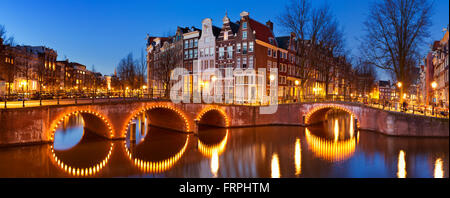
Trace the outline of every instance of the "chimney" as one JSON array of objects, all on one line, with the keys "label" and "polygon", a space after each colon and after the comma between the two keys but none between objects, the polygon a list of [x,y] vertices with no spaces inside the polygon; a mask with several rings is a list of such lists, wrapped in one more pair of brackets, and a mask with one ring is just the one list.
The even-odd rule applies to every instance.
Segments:
[{"label": "chimney", "polygon": [[273,32],[273,24],[270,20],[266,22],[266,26],[270,28],[269,29]]}]

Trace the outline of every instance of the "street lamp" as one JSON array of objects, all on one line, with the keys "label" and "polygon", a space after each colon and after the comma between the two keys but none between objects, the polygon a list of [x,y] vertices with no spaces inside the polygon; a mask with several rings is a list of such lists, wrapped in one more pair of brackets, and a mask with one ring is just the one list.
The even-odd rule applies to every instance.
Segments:
[{"label": "street lamp", "polygon": [[400,82],[398,82],[397,85],[400,89],[402,87],[402,83]]},{"label": "street lamp", "polygon": [[[434,106],[437,106],[437,100],[436,93],[433,93],[433,94],[435,98],[434,97],[435,101],[432,109],[432,115],[434,115]],[[438,84],[436,83],[438,82],[434,81],[431,83],[431,86],[433,90],[433,92],[435,92],[435,88],[436,90]]]}]

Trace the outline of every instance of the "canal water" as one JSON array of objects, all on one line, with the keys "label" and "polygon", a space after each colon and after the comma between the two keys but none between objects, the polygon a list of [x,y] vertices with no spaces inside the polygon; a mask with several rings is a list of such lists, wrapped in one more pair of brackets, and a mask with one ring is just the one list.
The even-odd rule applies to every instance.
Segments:
[{"label": "canal water", "polygon": [[144,114],[134,120],[126,139],[113,141],[107,140],[84,128],[83,118],[78,114],[65,119],[63,124],[56,131],[54,144],[0,148],[0,177],[153,177],[208,178],[212,177],[239,178],[260,177],[264,178],[277,177],[320,178],[324,177],[341,178],[354,177],[359,178],[394,177],[419,178],[448,177],[449,169],[449,138],[390,137],[373,132],[355,130],[357,125],[350,115],[342,111],[333,110],[327,113],[325,121],[308,128],[289,126],[274,126],[225,129],[221,128],[201,127],[198,135],[186,134],[149,126],[149,121]]}]

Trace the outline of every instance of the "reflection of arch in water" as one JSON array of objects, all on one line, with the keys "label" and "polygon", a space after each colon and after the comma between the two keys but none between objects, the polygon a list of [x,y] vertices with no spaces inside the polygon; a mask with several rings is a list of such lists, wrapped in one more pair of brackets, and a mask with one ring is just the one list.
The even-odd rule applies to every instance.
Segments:
[{"label": "reflection of arch in water", "polygon": [[69,164],[64,163],[64,162],[57,157],[55,151],[52,144],[50,147],[52,162],[54,162],[56,166],[65,172],[73,176],[92,176],[96,174],[102,170],[106,165],[108,163],[112,153],[114,144],[115,143],[111,142],[108,154],[107,155],[103,160],[94,165],[90,167],[85,168],[75,167]]},{"label": "reflection of arch in water", "polygon": [[[308,144],[308,149],[312,150],[315,155],[320,158],[332,162],[340,162],[348,159],[353,156],[356,149],[357,141],[354,136],[348,140],[340,141],[335,141],[329,140],[315,136],[306,128],[305,131],[306,140]],[[359,138],[359,133],[357,135]]]},{"label": "reflection of arch in water", "polygon": [[156,173],[163,172],[169,169],[174,166],[177,161],[183,156],[185,152],[189,142],[189,136],[187,136],[185,143],[180,151],[174,155],[164,160],[154,162],[150,161],[146,161],[138,158],[133,157],[126,144],[126,140],[124,143],[125,150],[129,159],[136,166],[142,171],[146,172],[147,173]]},{"label": "reflection of arch in water", "polygon": [[[51,125],[49,134],[50,138],[49,138],[53,143],[54,139],[54,136],[57,129],[64,121],[66,119],[73,115],[80,114],[83,118],[85,125],[84,127],[91,129],[91,131],[96,132],[97,132],[98,129],[101,133],[109,133],[109,135],[106,134],[100,134],[101,136],[106,137],[112,138],[113,136],[113,131],[109,121],[102,115],[97,112],[90,110],[79,110],[64,114],[57,119],[55,119]],[[97,129],[97,130],[93,130],[93,129]]]},{"label": "reflection of arch in water", "polygon": [[344,111],[348,113],[357,120],[356,124],[357,128],[360,128],[360,120],[358,116],[350,110],[340,105],[334,104],[329,104],[325,105],[321,105],[316,107],[312,109],[306,114],[305,119],[305,124],[308,125],[314,124],[318,122],[319,117],[324,117],[324,116],[328,110],[335,109]]},{"label": "reflection of arch in water", "polygon": [[[222,109],[216,106],[209,106],[202,109],[202,110],[197,116],[195,120],[199,122],[201,124],[205,124],[215,126],[225,127],[229,127],[230,126],[229,119],[225,111]],[[223,121],[223,122],[214,114],[212,113],[216,112],[220,114]],[[202,123],[202,118],[205,118],[205,116],[207,120],[205,121],[208,123]],[[208,118],[209,120],[213,120],[213,122],[208,122]],[[212,115],[213,116],[208,116],[208,115]]]},{"label": "reflection of arch in water", "polygon": [[200,139],[198,139],[198,148],[201,153],[205,156],[208,157],[212,157],[214,153],[215,154],[219,155],[222,154],[225,149],[228,139],[229,130],[227,128],[225,137],[218,144],[210,145],[205,144],[200,141]]},{"label": "reflection of arch in water", "polygon": [[[130,116],[129,121],[125,123],[124,131],[123,132],[122,137],[125,138],[127,137],[128,130],[133,120],[135,119],[141,114],[145,113],[150,110],[157,110],[159,109],[168,110],[173,113],[177,114],[180,119],[184,122],[184,132],[188,132],[190,131],[190,127],[189,122],[186,115],[180,110],[174,107],[167,105],[162,105],[156,104],[158,105],[153,105],[145,107],[136,111]],[[152,124],[152,119],[149,115],[148,118],[150,125]]]}]

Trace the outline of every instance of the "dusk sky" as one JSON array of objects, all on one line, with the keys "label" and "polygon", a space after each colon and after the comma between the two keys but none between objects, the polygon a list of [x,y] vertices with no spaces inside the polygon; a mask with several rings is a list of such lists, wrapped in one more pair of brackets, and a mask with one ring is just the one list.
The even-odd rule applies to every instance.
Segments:
[{"label": "dusk sky", "polygon": [[[112,0],[1,0],[0,5],[0,23],[6,27],[9,36],[14,36],[17,43],[21,45],[44,45],[54,49],[58,52],[58,61],[67,57],[70,61],[82,63],[90,69],[95,65],[95,69],[105,75],[112,74],[120,59],[126,56],[129,52],[133,52],[135,58],[139,58],[141,50],[145,50],[145,40],[147,32],[153,36],[164,36],[175,31],[177,26],[195,26],[200,28],[202,19],[212,17],[214,25],[221,27],[223,17],[226,11],[233,22],[239,20],[239,14],[243,11],[248,11],[251,17],[263,23],[269,20],[274,22],[274,33],[278,36],[288,35],[277,22],[277,18],[283,11],[289,0],[271,1],[267,0],[249,1],[228,0],[226,4],[221,1],[189,1],[157,1],[132,0],[134,1]],[[315,0],[313,5],[318,6],[328,2],[340,24],[345,28],[346,48],[356,55],[358,44],[357,38],[364,34],[363,23],[369,10],[370,0]],[[430,43],[434,40],[440,40],[443,35],[442,29],[448,25],[449,13],[449,0],[435,0],[433,12]],[[388,79],[388,76],[380,74],[379,79]]]}]

